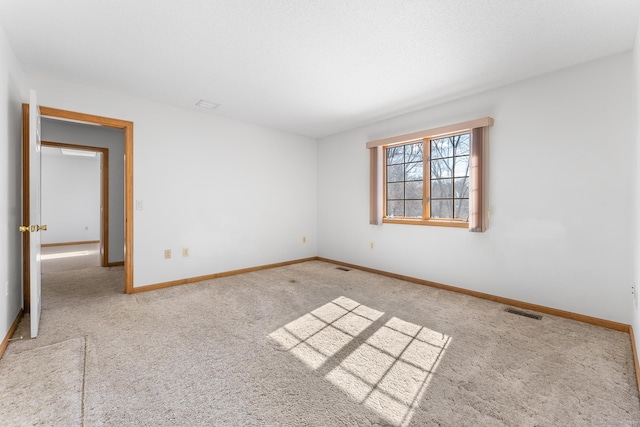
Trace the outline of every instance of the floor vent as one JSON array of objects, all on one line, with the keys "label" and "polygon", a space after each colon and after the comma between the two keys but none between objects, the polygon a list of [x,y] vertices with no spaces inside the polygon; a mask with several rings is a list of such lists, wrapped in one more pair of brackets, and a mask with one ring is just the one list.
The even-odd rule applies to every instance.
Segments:
[{"label": "floor vent", "polygon": [[336,267],[336,269],[344,271],[350,271],[350,269],[345,267]]},{"label": "floor vent", "polygon": [[504,310],[507,312],[518,315],[538,320],[542,319],[542,316],[540,315],[535,314],[516,309],[514,308],[509,307]]}]

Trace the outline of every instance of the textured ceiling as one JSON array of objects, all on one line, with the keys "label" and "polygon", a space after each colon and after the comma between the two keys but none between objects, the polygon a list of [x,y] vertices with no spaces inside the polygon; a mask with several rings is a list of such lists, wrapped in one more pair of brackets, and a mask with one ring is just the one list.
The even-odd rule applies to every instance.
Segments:
[{"label": "textured ceiling", "polygon": [[640,0],[179,0],[64,0],[0,0],[0,22],[25,71],[47,74],[68,80],[129,93],[143,98],[196,110],[195,103],[202,98],[221,104],[214,114],[315,137],[325,136],[428,105],[631,49],[635,40]]}]

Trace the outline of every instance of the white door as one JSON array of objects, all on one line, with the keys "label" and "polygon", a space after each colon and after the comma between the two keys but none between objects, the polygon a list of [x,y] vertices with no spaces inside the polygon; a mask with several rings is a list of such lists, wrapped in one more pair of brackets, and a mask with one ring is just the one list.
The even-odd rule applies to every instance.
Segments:
[{"label": "white door", "polygon": [[35,338],[38,334],[41,309],[41,241],[40,230],[46,230],[46,226],[41,226],[41,136],[40,113],[37,103],[35,90],[30,90],[29,117],[29,201],[30,223],[29,227],[30,243],[30,312],[31,338]]}]

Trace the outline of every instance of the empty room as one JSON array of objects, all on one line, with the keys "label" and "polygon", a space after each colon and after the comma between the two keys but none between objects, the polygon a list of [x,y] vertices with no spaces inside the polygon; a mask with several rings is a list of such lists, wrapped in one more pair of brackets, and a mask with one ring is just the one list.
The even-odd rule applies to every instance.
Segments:
[{"label": "empty room", "polygon": [[640,426],[639,368],[640,202],[640,0],[229,1],[8,1],[0,2],[0,284],[0,426],[144,426]]}]

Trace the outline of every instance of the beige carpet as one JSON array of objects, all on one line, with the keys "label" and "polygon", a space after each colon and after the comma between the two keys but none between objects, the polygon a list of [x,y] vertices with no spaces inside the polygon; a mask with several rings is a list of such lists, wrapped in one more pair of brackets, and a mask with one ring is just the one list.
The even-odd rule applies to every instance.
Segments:
[{"label": "beige carpet", "polygon": [[82,400],[84,369],[84,339],[76,338],[59,343],[17,353],[6,355],[0,363],[0,417],[0,424],[7,426],[51,425],[68,426],[80,425],[82,421]]},{"label": "beige carpet", "polygon": [[[306,263],[134,295],[122,295],[122,268],[103,269],[94,267],[44,273],[42,329],[38,339],[12,342],[0,364],[0,372],[9,372],[26,363],[26,353],[54,344],[84,337],[86,344],[83,425],[88,426],[106,425],[333,426],[351,425],[468,426],[634,426],[640,419],[640,406],[628,334],[545,315],[540,321],[506,313],[499,304],[353,270],[346,272],[322,261]],[[53,392],[37,385],[26,386],[25,391],[39,411],[48,411]],[[15,399],[15,395],[0,394],[0,409]],[[28,321],[22,321],[15,336],[28,335]],[[10,425],[31,424],[17,412],[18,422]],[[57,425],[53,418],[44,424]]]}]

